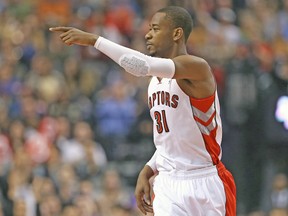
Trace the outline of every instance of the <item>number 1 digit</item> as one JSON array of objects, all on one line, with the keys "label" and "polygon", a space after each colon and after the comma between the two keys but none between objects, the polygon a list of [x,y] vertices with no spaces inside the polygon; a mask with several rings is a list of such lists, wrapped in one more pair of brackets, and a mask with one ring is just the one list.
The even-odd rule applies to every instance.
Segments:
[{"label": "number 1 digit", "polygon": [[162,110],[161,113],[157,111],[154,112],[154,116],[156,120],[157,124],[156,127],[159,134],[163,132],[163,126],[165,131],[165,132],[169,132],[169,128],[167,122],[165,110]]}]

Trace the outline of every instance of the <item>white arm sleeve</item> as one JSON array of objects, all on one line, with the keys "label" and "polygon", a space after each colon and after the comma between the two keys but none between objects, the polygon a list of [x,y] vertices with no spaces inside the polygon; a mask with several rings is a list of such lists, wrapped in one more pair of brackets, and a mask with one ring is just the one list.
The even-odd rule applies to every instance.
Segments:
[{"label": "white arm sleeve", "polygon": [[155,174],[157,172],[156,161],[157,153],[157,149],[151,158],[146,164],[147,165],[152,169]]},{"label": "white arm sleeve", "polygon": [[100,36],[95,43],[94,47],[109,57],[122,67],[128,72],[136,76],[155,76],[163,78],[173,78],[175,71],[175,67],[174,63],[171,59],[154,57],[148,56],[142,53],[126,47],[120,45],[106,39]]}]

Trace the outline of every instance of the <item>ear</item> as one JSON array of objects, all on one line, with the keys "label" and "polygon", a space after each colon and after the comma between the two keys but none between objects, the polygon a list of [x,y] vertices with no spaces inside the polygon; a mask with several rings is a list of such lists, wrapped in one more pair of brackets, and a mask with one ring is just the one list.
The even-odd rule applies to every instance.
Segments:
[{"label": "ear", "polygon": [[183,29],[179,27],[177,28],[175,28],[173,32],[173,40],[176,41],[183,37],[184,35]]}]

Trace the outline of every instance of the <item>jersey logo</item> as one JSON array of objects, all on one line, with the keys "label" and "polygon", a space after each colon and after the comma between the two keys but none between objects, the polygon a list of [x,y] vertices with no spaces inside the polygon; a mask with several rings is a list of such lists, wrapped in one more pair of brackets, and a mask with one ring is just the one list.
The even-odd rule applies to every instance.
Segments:
[{"label": "jersey logo", "polygon": [[164,105],[169,107],[176,108],[178,107],[179,100],[179,96],[174,94],[174,95],[171,96],[169,92],[163,91],[156,91],[158,92],[154,92],[150,97],[149,95],[148,101],[149,107],[150,109],[156,105]]}]

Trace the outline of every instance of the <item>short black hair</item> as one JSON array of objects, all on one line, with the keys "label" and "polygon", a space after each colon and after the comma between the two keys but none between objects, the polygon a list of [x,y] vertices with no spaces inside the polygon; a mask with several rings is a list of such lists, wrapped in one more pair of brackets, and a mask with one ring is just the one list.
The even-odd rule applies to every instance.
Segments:
[{"label": "short black hair", "polygon": [[160,13],[165,13],[167,18],[171,20],[172,22],[173,28],[177,28],[179,27],[183,29],[185,38],[185,42],[186,42],[192,30],[193,23],[192,18],[188,11],[185,9],[181,7],[177,6],[169,6],[156,11]]}]

